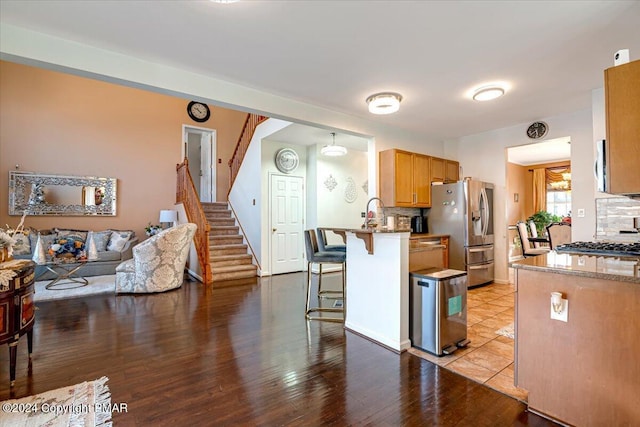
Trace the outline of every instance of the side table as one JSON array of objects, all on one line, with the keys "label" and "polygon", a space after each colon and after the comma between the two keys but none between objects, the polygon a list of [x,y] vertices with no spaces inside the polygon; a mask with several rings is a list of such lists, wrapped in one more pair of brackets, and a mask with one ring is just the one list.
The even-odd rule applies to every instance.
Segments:
[{"label": "side table", "polygon": [[34,289],[35,263],[29,260],[11,260],[0,264],[0,344],[8,343],[10,355],[10,386],[13,387],[15,383],[17,351],[17,347],[20,337],[26,334],[28,343],[29,363],[30,365],[33,347],[33,326],[35,322]]}]

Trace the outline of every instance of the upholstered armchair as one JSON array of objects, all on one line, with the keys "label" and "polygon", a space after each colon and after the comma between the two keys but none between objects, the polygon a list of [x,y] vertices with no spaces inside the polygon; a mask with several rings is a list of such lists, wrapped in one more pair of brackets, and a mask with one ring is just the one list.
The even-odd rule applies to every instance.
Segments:
[{"label": "upholstered armchair", "polygon": [[193,239],[197,226],[191,223],[186,223],[163,231],[153,236],[134,247],[132,258],[118,265],[116,269],[116,293],[146,293],[161,292],[181,287],[183,280],[185,267],[189,251],[190,244]]}]

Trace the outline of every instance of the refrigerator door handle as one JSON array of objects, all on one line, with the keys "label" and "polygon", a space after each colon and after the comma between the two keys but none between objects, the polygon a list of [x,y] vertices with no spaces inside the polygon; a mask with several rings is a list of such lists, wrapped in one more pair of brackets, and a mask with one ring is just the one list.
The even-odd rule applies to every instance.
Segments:
[{"label": "refrigerator door handle", "polygon": [[486,233],[488,229],[488,219],[489,213],[487,197],[486,191],[483,187],[481,190],[481,196],[480,201],[482,205],[482,210],[480,211],[484,214],[482,219],[483,223],[482,224],[482,237],[486,236]]},{"label": "refrigerator door handle", "polygon": [[491,264],[485,264],[487,265],[469,266],[467,267],[469,271],[470,270],[485,270],[489,268]]},{"label": "refrigerator door handle", "polygon": [[468,249],[469,252],[473,253],[480,252],[484,252],[488,250],[493,250],[493,245],[489,246],[483,246],[482,248],[478,248]]}]

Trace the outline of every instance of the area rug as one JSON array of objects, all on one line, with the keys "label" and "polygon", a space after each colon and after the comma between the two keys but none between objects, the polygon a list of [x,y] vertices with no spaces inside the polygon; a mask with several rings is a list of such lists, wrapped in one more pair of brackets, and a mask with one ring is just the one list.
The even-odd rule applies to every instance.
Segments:
[{"label": "area rug", "polygon": [[102,378],[68,387],[65,387],[20,399],[8,400],[1,402],[0,417],[0,427],[10,427],[63,426],[108,427],[112,426],[111,417],[111,396],[107,385],[108,377]]},{"label": "area rug", "polygon": [[115,294],[115,275],[104,275],[100,276],[87,277],[89,284],[86,286],[69,289],[47,289],[44,287],[52,281],[39,281],[35,282],[35,303],[39,302],[60,299],[67,299],[99,294]]},{"label": "area rug", "polygon": [[496,334],[504,336],[509,338],[514,339],[514,324],[513,322],[508,325],[494,332],[496,333]]}]

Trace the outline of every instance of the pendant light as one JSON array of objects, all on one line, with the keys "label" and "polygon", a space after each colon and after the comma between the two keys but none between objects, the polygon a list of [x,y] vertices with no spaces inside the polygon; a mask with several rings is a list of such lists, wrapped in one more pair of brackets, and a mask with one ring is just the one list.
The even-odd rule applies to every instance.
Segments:
[{"label": "pendant light", "polygon": [[331,134],[333,138],[332,144],[324,146],[321,150],[321,154],[327,156],[342,156],[347,154],[347,149],[344,147],[339,145],[335,145],[335,132],[332,132]]}]

